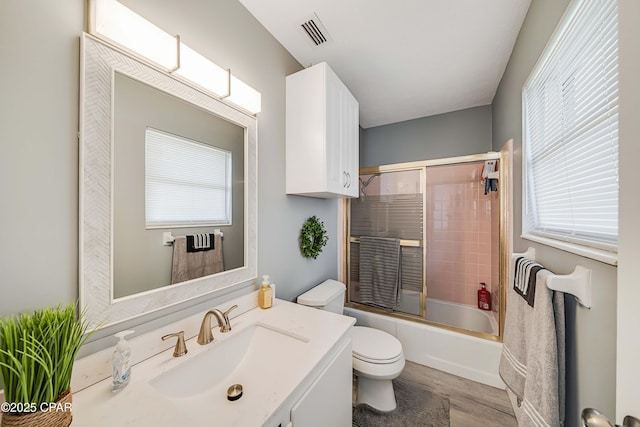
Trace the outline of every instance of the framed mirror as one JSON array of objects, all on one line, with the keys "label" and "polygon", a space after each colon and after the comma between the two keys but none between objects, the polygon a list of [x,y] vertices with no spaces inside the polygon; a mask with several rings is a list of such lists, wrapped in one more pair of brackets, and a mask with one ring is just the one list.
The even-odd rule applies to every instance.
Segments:
[{"label": "framed mirror", "polygon": [[[100,324],[106,326],[221,290],[252,284],[257,276],[257,197],[256,118],[236,109],[181,79],[129,55],[87,34],[82,35],[80,129],[80,304],[92,326]],[[150,208],[155,202],[154,193],[166,198],[173,192],[166,186],[154,192],[150,177],[154,167],[151,162],[159,149],[167,159],[161,159],[159,170],[173,176],[182,171],[195,175],[199,187],[201,175],[217,176],[227,183],[220,196],[195,195],[196,206],[212,203],[217,207],[224,205],[220,215],[209,219],[195,218],[173,221],[173,208],[187,205],[182,183],[174,198],[163,203],[170,208],[169,219],[156,220]],[[173,241],[187,236],[211,236],[211,243],[218,244],[220,264],[200,277],[177,275]],[[195,155],[178,158],[174,146],[168,151],[167,144],[196,148]],[[205,160],[211,151],[211,158],[227,159],[220,162]],[[166,174],[162,173],[159,181],[167,181]]]}]

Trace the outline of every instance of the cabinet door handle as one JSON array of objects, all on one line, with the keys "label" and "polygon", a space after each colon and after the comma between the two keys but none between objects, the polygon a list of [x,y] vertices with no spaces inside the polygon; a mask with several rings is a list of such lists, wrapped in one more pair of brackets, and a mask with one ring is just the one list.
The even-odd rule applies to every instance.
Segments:
[{"label": "cabinet door handle", "polygon": [[345,171],[343,171],[343,178],[344,176],[343,183],[343,188],[346,188],[347,186],[347,172]]},{"label": "cabinet door handle", "polygon": [[347,188],[350,188],[351,184],[351,177],[349,172],[347,172]]}]

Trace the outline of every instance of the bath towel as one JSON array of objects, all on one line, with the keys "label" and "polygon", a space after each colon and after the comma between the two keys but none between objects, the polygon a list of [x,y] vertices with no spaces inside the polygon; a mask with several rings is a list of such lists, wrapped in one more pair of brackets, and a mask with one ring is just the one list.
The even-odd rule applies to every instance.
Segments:
[{"label": "bath towel", "polygon": [[361,236],[359,249],[360,269],[359,273],[360,283],[360,302],[371,304],[387,308],[395,308],[399,305],[400,275],[401,268],[400,249],[400,239],[391,238]]},{"label": "bath towel", "polygon": [[[499,365],[499,373],[506,386],[517,396],[522,416],[518,419],[519,427],[540,426],[548,426],[555,427],[563,425],[565,414],[565,330],[564,297],[563,293],[550,290],[545,283],[551,273],[547,270],[541,269],[535,276],[535,303],[533,308],[511,288],[508,293],[504,335],[503,340],[503,349]],[[516,271],[512,266],[511,273]]]},{"label": "bath towel", "polygon": [[213,245],[214,249],[208,250],[199,250],[192,252],[187,252],[187,240],[186,236],[176,236],[173,246],[172,273],[171,284],[180,283],[189,280],[214,274],[219,272],[224,271],[224,265],[222,241],[222,236],[215,234],[211,234],[214,240]]}]

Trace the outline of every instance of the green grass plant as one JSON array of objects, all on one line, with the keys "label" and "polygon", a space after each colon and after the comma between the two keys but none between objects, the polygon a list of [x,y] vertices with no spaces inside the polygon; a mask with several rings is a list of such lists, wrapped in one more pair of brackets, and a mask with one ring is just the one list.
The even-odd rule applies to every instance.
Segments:
[{"label": "green grass plant", "polygon": [[35,404],[39,407],[41,403],[53,402],[64,392],[70,389],[73,364],[78,351],[92,333],[86,334],[87,323],[82,312],[77,316],[77,304],[73,303],[64,306],[40,309],[33,312],[0,319],[0,374],[4,387],[5,398],[7,402]]}]

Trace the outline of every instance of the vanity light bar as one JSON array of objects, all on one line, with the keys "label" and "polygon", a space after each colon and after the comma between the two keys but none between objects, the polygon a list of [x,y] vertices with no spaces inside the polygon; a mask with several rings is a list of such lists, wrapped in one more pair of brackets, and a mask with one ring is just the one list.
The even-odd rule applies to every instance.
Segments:
[{"label": "vanity light bar", "polygon": [[185,44],[181,44],[181,67],[173,73],[194,83],[198,86],[216,95],[216,97],[223,98],[229,93],[230,86],[228,82],[230,71],[218,66]]},{"label": "vanity light bar", "polygon": [[115,0],[89,0],[89,33],[125,49],[132,54],[146,59],[157,65],[169,73],[177,75],[191,82],[220,99],[224,99],[245,111],[253,115],[261,111],[261,94],[239,79],[231,75],[231,71],[218,66],[205,57],[181,42],[179,35],[172,36]]},{"label": "vanity light bar", "polygon": [[170,74],[180,69],[181,65],[181,46],[180,35],[176,35],[175,37],[176,41],[176,63],[174,67],[170,69],[167,70]]},{"label": "vanity light bar", "polygon": [[170,69],[176,65],[176,38],[168,34],[115,0],[89,0],[89,29],[90,33],[124,48],[135,55],[144,57],[166,70]]},{"label": "vanity light bar", "polygon": [[230,84],[229,86],[230,90],[229,95],[225,99],[233,103],[234,104],[242,106],[245,110],[259,112],[261,109],[261,94],[257,91],[233,75],[229,74],[230,78]]}]

